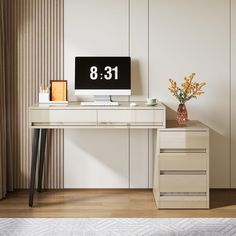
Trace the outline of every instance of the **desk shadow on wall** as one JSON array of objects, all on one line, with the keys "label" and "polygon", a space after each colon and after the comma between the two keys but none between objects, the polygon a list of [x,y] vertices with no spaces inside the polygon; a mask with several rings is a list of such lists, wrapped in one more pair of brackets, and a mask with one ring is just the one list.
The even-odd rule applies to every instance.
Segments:
[{"label": "desk shadow on wall", "polygon": [[176,120],[177,113],[176,110],[174,110],[166,105],[164,104],[166,107],[166,120]]}]

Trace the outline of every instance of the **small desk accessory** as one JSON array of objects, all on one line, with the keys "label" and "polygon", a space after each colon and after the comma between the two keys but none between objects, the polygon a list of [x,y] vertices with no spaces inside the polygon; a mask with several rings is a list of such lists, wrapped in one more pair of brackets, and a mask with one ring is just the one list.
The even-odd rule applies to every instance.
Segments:
[{"label": "small desk accessory", "polygon": [[157,102],[157,98],[147,98],[146,101],[146,105],[150,106],[154,106],[157,105],[158,101]]},{"label": "small desk accessory", "polygon": [[51,101],[58,102],[66,102],[67,100],[67,80],[51,80]]},{"label": "small desk accessory", "polygon": [[130,105],[130,107],[134,107],[138,105],[134,102],[131,102]]},{"label": "small desk accessory", "polygon": [[42,86],[41,84],[39,94],[39,103],[47,103],[51,100],[48,99],[50,99],[50,95],[48,86]]}]

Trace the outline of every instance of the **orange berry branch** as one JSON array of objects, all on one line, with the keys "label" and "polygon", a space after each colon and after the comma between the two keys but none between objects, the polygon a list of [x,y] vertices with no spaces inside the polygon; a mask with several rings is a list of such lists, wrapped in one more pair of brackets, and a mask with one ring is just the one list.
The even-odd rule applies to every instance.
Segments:
[{"label": "orange berry branch", "polygon": [[199,82],[201,83],[195,82],[193,82],[193,80],[196,74],[194,73],[191,74],[191,75],[184,78],[184,83],[181,84],[181,86],[178,86],[175,80],[169,79],[169,80],[171,84],[169,88],[168,88],[172,94],[174,96],[178,99],[181,104],[183,104],[187,101],[188,101],[192,98],[196,98],[201,95],[204,94],[204,90],[203,92],[202,89],[206,84],[205,82]]}]

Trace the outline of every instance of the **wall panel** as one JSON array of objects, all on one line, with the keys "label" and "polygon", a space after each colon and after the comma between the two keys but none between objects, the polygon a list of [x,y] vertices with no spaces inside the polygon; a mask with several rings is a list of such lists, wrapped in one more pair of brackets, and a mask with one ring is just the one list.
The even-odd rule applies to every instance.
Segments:
[{"label": "wall panel", "polygon": [[[114,0],[85,0],[87,1],[79,0],[65,0],[65,79],[67,79],[69,83],[69,101],[75,101],[87,99],[92,99],[88,96],[84,97],[82,96],[74,96],[74,76],[75,56],[129,56],[129,40],[128,42],[129,34],[129,0],[123,0],[118,1]],[[117,100],[122,100],[122,97],[118,97]],[[126,96],[124,100],[128,100]]]},{"label": "wall panel", "polygon": [[65,188],[128,188],[129,184],[127,180],[129,178],[128,145],[129,145],[128,130],[116,129],[111,130],[109,129],[84,129],[76,130],[66,129],[65,134]]},{"label": "wall panel", "polygon": [[[74,95],[74,70],[76,56],[129,56],[129,0],[67,0],[65,2],[65,78],[69,83],[69,99],[72,101],[87,99],[92,99],[88,96],[84,97]],[[66,130],[65,133],[65,187],[69,188],[100,187],[114,187],[112,188],[128,187],[129,165],[129,133],[127,129],[120,130],[108,129],[102,130]],[[115,100],[122,100],[122,97],[116,97]],[[78,170],[73,173],[73,167]],[[127,100],[126,95],[123,99]],[[114,148],[114,154],[111,153]]]},{"label": "wall panel", "polygon": [[229,125],[230,104],[229,93],[230,89],[229,70],[229,51],[230,47],[229,42],[229,1],[221,0],[200,0],[196,1],[182,0],[175,1],[169,0],[149,0],[149,51],[150,55],[149,66],[149,82],[150,96],[157,96],[169,107],[168,111],[167,118],[175,118],[175,114],[178,104],[174,97],[170,95],[167,89],[169,85],[168,79],[172,78],[180,82],[184,76],[196,72],[200,81],[206,81],[207,85],[205,90],[206,94],[197,100],[192,100],[186,104],[189,114],[189,119],[197,119],[208,125],[211,129],[210,160],[210,179],[211,187],[222,188],[230,187],[230,179],[229,168],[230,164],[229,137],[230,130]]},{"label": "wall panel", "polygon": [[[31,165],[31,140],[32,136],[31,131],[28,127],[28,121],[27,108],[33,104],[37,103],[38,99],[39,85],[48,85],[51,79],[63,79],[63,57],[64,52],[63,49],[64,9],[64,0],[8,0],[7,3],[7,43],[6,47],[7,51],[7,88],[8,100],[10,104],[8,108],[9,125],[11,126],[11,140],[9,140],[13,148],[11,155],[13,156],[14,184],[14,188],[28,188],[29,184],[29,177]],[[47,155],[46,160],[44,186],[47,188],[63,188],[63,131],[55,130],[48,133]]]},{"label": "wall panel", "polygon": [[130,0],[130,29],[129,33],[130,37],[129,39],[130,47],[130,55],[132,59],[132,76],[131,85],[132,89],[131,100],[134,101],[140,101],[145,100],[148,96],[149,91],[148,84],[149,86],[148,59],[148,4],[148,0]]}]

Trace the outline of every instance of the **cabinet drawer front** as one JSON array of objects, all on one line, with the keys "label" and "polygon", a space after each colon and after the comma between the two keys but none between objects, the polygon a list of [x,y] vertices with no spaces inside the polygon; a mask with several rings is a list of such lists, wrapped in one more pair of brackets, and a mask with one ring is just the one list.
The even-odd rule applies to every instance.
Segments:
[{"label": "cabinet drawer front", "polygon": [[203,153],[170,153],[166,154],[160,154],[159,156],[159,160],[160,170],[207,170],[207,155]]},{"label": "cabinet drawer front", "polygon": [[204,149],[208,148],[208,144],[209,134],[207,131],[161,131],[160,133],[159,131],[160,144],[160,148],[163,149],[190,149]]},{"label": "cabinet drawer front", "polygon": [[182,200],[184,201],[178,200],[180,201],[166,201],[162,200],[157,203],[158,207],[158,208],[163,209],[188,209],[186,208],[192,209],[196,208],[197,209],[205,208],[209,208],[209,201],[200,199],[201,200],[191,200],[191,199],[187,201]]},{"label": "cabinet drawer front", "polygon": [[98,110],[98,122],[105,122],[124,123],[128,123],[132,122],[132,116],[133,118],[132,111],[130,110]]},{"label": "cabinet drawer front", "polygon": [[42,110],[31,110],[31,122],[46,123],[54,123],[58,122],[63,123],[71,122],[76,123],[88,123],[92,122],[96,123],[96,111],[86,110],[51,110],[44,110],[40,109]]},{"label": "cabinet drawer front", "polygon": [[164,111],[162,110],[135,110],[135,118],[134,122],[141,123],[162,123],[164,120]]},{"label": "cabinet drawer front", "polygon": [[207,184],[206,175],[160,175],[160,183],[159,181],[160,187],[160,192],[206,192],[207,190]]}]

